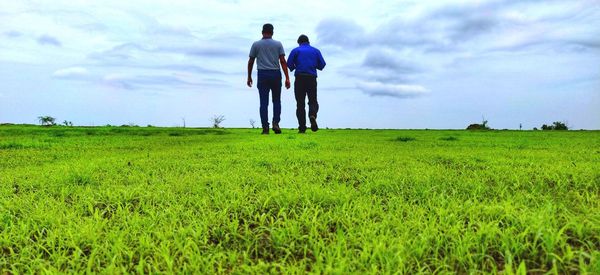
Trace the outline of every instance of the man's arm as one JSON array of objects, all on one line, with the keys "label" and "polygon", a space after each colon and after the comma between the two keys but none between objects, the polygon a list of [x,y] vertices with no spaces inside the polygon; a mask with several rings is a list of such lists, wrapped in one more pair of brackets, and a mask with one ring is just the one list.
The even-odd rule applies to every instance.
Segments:
[{"label": "man's arm", "polygon": [[316,51],[318,52],[317,69],[322,70],[323,70],[326,65],[326,63],[320,51]]},{"label": "man's arm", "polygon": [[248,70],[247,83],[248,87],[252,87],[253,81],[251,75],[252,77],[252,72],[254,63],[255,61],[255,57],[250,57],[248,61]]},{"label": "man's arm", "polygon": [[296,65],[294,61],[296,56],[296,52],[295,49],[291,51],[289,56],[287,60],[287,65],[289,70],[292,72],[296,69]]},{"label": "man's arm", "polygon": [[279,56],[280,64],[284,72],[286,80],[285,81],[285,85],[286,89],[289,89],[291,85],[290,82],[288,70],[288,69],[284,54]]}]

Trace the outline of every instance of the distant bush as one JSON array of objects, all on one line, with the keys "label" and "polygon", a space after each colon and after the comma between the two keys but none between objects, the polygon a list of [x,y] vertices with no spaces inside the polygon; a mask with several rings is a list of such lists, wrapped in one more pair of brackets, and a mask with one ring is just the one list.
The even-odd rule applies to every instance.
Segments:
[{"label": "distant bush", "polygon": [[450,137],[444,137],[440,138],[440,140],[449,141],[457,141],[458,139],[459,138],[452,136],[448,136]]},{"label": "distant bush", "polygon": [[57,120],[53,117],[49,116],[40,116],[39,115],[38,120],[42,126],[52,126],[56,125],[55,120]]},{"label": "distant bush", "polygon": [[225,121],[225,116],[221,115],[218,116],[216,115],[212,117],[211,120],[213,124],[213,128],[221,128],[220,124],[224,121]]},{"label": "distant bush", "polygon": [[556,121],[558,122],[555,122],[551,125],[549,125],[543,124],[541,128],[543,130],[568,130],[569,128],[566,123]]},{"label": "distant bush", "polygon": [[488,126],[488,121],[484,119],[483,120],[481,124],[471,124],[465,129],[470,130],[488,130],[492,129]]},{"label": "distant bush", "polygon": [[481,130],[486,129],[484,125],[480,124],[471,124],[465,129],[470,130]]},{"label": "distant bush", "polygon": [[416,138],[412,137],[397,137],[398,138],[394,139],[394,141],[403,142],[407,142],[416,140]]}]

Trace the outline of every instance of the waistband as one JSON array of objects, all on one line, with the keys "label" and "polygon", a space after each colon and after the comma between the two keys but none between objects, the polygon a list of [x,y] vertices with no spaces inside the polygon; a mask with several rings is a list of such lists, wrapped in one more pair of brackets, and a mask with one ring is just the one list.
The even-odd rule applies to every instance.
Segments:
[{"label": "waistband", "polygon": [[258,70],[258,77],[276,78],[280,78],[282,77],[281,72],[280,70]]},{"label": "waistband", "polygon": [[298,73],[294,75],[297,77],[302,77],[313,78],[317,78],[317,76],[312,74],[304,73]]}]

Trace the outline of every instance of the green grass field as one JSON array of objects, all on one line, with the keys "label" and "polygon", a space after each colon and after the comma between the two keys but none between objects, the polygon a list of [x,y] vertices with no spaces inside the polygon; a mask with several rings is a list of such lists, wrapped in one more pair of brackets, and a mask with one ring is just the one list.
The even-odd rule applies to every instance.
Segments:
[{"label": "green grass field", "polygon": [[600,273],[600,131],[494,131],[328,130],[300,135],[288,129],[281,135],[260,136],[258,129],[205,129],[106,127],[83,128],[18,126],[0,126],[0,273],[60,272],[149,273],[161,272],[240,273],[444,273]]}]

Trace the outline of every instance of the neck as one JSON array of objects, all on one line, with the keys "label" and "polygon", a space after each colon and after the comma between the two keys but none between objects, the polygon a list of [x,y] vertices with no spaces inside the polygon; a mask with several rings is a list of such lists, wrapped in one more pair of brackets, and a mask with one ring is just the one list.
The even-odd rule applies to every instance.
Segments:
[{"label": "neck", "polygon": [[271,39],[273,35],[272,34],[268,35],[263,34],[263,39]]}]

